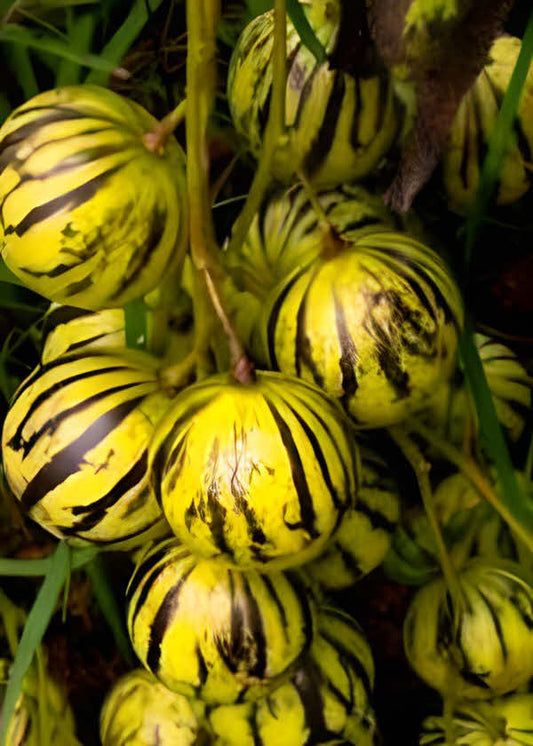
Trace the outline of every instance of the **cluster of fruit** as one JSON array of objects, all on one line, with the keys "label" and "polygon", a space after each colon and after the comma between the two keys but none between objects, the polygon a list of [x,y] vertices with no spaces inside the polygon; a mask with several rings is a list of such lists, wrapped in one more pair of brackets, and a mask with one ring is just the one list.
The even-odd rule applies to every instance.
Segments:
[{"label": "cluster of fruit", "polygon": [[[287,135],[274,160],[274,176],[287,183],[304,174],[304,184],[269,196],[261,207],[242,246],[223,252],[228,306],[258,370],[241,379],[237,371],[217,373],[174,391],[165,386],[165,369],[195,352],[194,328],[168,329],[169,318],[184,317],[182,273],[187,245],[186,157],[172,135],[158,140],[156,121],[136,104],[104,89],[83,85],[42,93],[16,110],[0,130],[0,189],[1,253],[7,265],[28,286],[55,303],[47,315],[41,363],[17,390],[3,425],[2,443],[4,472],[11,491],[33,519],[61,540],[123,550],[142,549],[126,593],[128,626],[132,645],[144,667],[120,680],[105,702],[100,728],[104,746],[127,744],[374,744],[379,734],[371,701],[374,673],[371,651],[356,621],[328,604],[327,591],[346,587],[384,562],[402,583],[409,572],[430,581],[414,598],[405,625],[405,650],[416,672],[446,697],[466,700],[456,706],[463,729],[465,711],[477,729],[492,718],[513,728],[525,722],[532,695],[476,704],[523,687],[533,674],[533,589],[516,557],[527,550],[509,531],[502,551],[500,521],[463,484],[444,491],[439,518],[463,562],[457,561],[453,589],[435,575],[437,552],[419,515],[421,542],[406,522],[401,530],[399,489],[384,460],[364,445],[362,431],[398,425],[415,413],[455,444],[477,428],[465,385],[453,378],[463,310],[459,291],[442,257],[425,244],[420,229],[389,215],[381,199],[346,183],[370,174],[411,121],[385,70],[357,77],[319,65],[289,23],[287,43]],[[498,40],[493,58],[461,105],[444,159],[445,184],[458,207],[469,203],[477,185],[481,152],[517,55],[518,41]],[[253,154],[260,151],[272,90],[273,15],[258,16],[242,34],[231,63],[228,97],[236,129],[246,136]],[[519,361],[506,349],[481,337],[479,344],[500,419],[512,437],[519,437],[525,421],[513,405],[530,406],[529,380]],[[523,116],[517,146],[509,153],[499,189],[501,202],[523,195],[528,178],[520,148],[533,146],[533,117]],[[147,353],[126,349],[124,304],[144,295],[148,320]],[[338,30],[338,7],[334,2],[305,4],[309,20],[328,51]],[[441,743],[453,726],[446,720],[429,722],[423,743]]]}]

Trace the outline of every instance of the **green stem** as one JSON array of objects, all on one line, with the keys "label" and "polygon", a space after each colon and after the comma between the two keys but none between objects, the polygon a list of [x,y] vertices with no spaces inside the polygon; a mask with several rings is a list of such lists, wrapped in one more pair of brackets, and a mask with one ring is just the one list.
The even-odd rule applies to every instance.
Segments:
[{"label": "green stem", "polygon": [[460,451],[418,420],[412,418],[408,421],[410,430],[418,433],[429,443],[443,454],[451,463],[455,464],[458,468],[470,482],[508,524],[515,534],[522,540],[529,550],[533,552],[533,534],[519,521],[515,517],[501,500],[495,492],[491,483],[484,475],[475,461],[469,457],[463,455]]},{"label": "green stem", "polygon": [[274,9],[273,73],[272,98],[269,116],[265,132],[264,141],[256,172],[245,205],[234,225],[228,251],[238,253],[245,240],[254,217],[271,182],[272,164],[281,139],[285,132],[285,105],[287,72],[286,65],[286,0],[275,0]]},{"label": "green stem", "polygon": [[389,427],[389,432],[391,436],[410,463],[417,479],[423,504],[436,542],[440,564],[446,584],[453,598],[458,600],[461,596],[461,591],[456,572],[451,562],[442,534],[433,504],[431,486],[429,478],[430,466],[416,445],[408,435],[405,429],[399,426]]}]

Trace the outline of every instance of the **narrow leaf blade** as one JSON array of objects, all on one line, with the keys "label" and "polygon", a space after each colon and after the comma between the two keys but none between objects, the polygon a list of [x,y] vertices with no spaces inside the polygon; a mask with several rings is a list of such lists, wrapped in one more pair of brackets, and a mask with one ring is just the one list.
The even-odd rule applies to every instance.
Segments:
[{"label": "narrow leaf blade", "polygon": [[318,64],[323,64],[327,59],[327,54],[324,47],[317,37],[308,20],[304,12],[302,4],[297,0],[287,0],[287,11],[291,21],[305,46],[306,46],[316,59]]}]

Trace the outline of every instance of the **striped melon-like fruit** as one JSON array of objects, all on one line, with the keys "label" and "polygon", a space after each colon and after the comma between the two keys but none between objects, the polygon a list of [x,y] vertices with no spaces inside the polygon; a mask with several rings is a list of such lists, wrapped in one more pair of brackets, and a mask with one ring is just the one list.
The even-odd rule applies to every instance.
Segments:
[{"label": "striped melon-like fruit", "polygon": [[150,449],[151,485],[175,534],[193,551],[203,556],[216,556],[239,568],[279,569],[304,563],[320,553],[339,524],[345,510],[353,504],[357,485],[356,448],[349,423],[336,403],[316,387],[278,373],[260,372],[252,384],[239,384],[224,373],[182,390],[158,426]]},{"label": "striped melon-like fruit", "polygon": [[326,606],[319,615],[318,632],[309,653],[295,669],[288,681],[272,691],[264,698],[255,702],[217,707],[208,711],[208,721],[214,734],[213,743],[219,746],[311,746],[315,744],[356,744],[360,746],[373,746],[377,741],[376,721],[371,704],[374,670],[371,652],[364,636],[354,620],[339,610]]},{"label": "striped melon-like fruit", "polygon": [[[479,74],[474,84],[462,99],[452,124],[442,158],[444,184],[451,209],[462,213],[472,204],[477,191],[482,165],[487,152],[489,140],[495,124],[521,48],[521,39],[506,36],[498,39],[493,43],[490,53],[490,61]],[[514,122],[513,140],[509,140],[499,175],[499,184],[495,199],[498,204],[512,203],[525,194],[532,183],[531,168],[533,148],[533,65],[531,65],[521,96],[517,116]]]},{"label": "striped melon-like fruit", "polygon": [[429,405],[439,386],[449,378],[454,368],[458,329],[462,326],[463,311],[459,292],[445,264],[435,252],[407,235],[384,228],[339,243],[336,253],[323,256],[310,265],[296,270],[272,292],[263,317],[262,328],[265,349],[272,368],[313,381],[342,402],[359,427],[376,428],[390,425]]},{"label": "striped melon-like fruit", "polygon": [[278,681],[311,643],[314,627],[314,602],[305,581],[296,571],[261,575],[254,571],[240,572],[229,569],[217,561],[196,558],[174,538],[160,543],[143,556],[131,579],[127,590],[128,626],[133,647],[144,666],[151,671],[171,690],[199,698],[208,703],[232,703],[244,696],[258,696]]},{"label": "striped melon-like fruit", "polygon": [[[20,694],[17,700],[14,712],[6,730],[5,746],[43,746],[47,744],[58,746],[81,746],[75,734],[76,730],[74,716],[66,695],[65,688],[51,674],[46,666],[40,648],[38,654],[24,677]],[[8,681],[12,664],[7,660],[0,660],[0,676],[3,684]]]},{"label": "striped melon-like fruit", "polygon": [[384,558],[390,546],[391,538],[399,518],[399,499],[398,488],[384,460],[377,454],[364,447],[361,451],[362,464],[361,471],[361,483],[356,504],[345,513],[339,529],[326,548],[325,552],[305,568],[309,574],[319,585],[326,589],[342,589],[352,584],[378,566]]},{"label": "striped melon-like fruit", "polygon": [[[512,440],[518,440],[523,430],[531,409],[532,395],[532,384],[527,372],[513,351],[499,342],[484,335],[476,334],[474,338],[492,396],[498,419]],[[478,426],[475,406],[470,392],[462,376],[457,378],[441,388],[430,409],[424,416],[429,425],[442,431],[445,437],[458,446],[462,446],[467,435],[475,436]]]},{"label": "striped melon-like fruit", "polygon": [[411,604],[404,625],[404,645],[409,662],[419,676],[444,695],[474,699],[488,699],[511,692],[533,677],[533,588],[528,577],[518,564],[504,560],[487,562],[474,558],[458,572],[459,595],[451,595],[443,579],[439,578],[420,589]]},{"label": "striped melon-like fruit", "polygon": [[[276,150],[272,167],[275,177],[285,182],[291,182],[301,169],[315,185],[330,186],[364,177],[374,169],[401,133],[405,119],[405,107],[395,93],[391,76],[385,68],[370,63],[351,74],[330,68],[329,60],[319,64],[311,51],[306,47],[292,23],[287,21],[287,76],[285,106],[286,140]],[[228,82],[228,101],[235,128],[245,137],[253,154],[257,157],[261,151],[272,94],[273,66],[272,60],[274,21],[273,10],[255,18],[241,34],[231,58]],[[302,7],[315,33],[329,55],[335,47],[339,25],[340,9],[338,0],[311,2],[303,0]]]},{"label": "striped melon-like fruit", "polygon": [[316,197],[329,223],[325,224],[312,205],[304,188],[296,186],[264,200],[251,225],[245,241],[238,252],[228,252],[225,258],[226,265],[238,285],[263,301],[275,286],[297,268],[308,265],[325,251],[333,229],[346,240],[352,239],[381,225],[395,226],[394,216],[385,207],[382,197],[375,196],[358,186],[345,185],[336,189],[317,192]]},{"label": "striped melon-like fruit", "polygon": [[[452,728],[456,746],[533,746],[533,694],[512,694],[507,697],[495,699],[489,702],[461,702],[454,708],[452,718]],[[429,717],[424,721],[419,746],[446,746],[446,726],[444,717]]]},{"label": "striped melon-like fruit", "polygon": [[20,385],[5,419],[2,437],[2,451],[5,475],[12,491],[30,517],[56,536],[69,539],[74,544],[87,541],[106,546],[129,548],[153,537],[161,536],[169,529],[160,510],[148,487],[148,446],[158,419],[168,407],[169,399],[158,387],[156,360],[147,355],[130,353],[119,356],[69,356],[39,367]]},{"label": "striped melon-like fruit", "polygon": [[198,746],[202,743],[210,743],[201,740],[204,733],[201,723],[203,712],[203,706],[201,702],[170,691],[151,674],[143,669],[137,669],[126,674],[117,681],[107,696],[102,709],[100,719],[100,735],[102,746],[147,746],[153,744],[160,746]]},{"label": "striped melon-like fruit", "polygon": [[14,111],[0,129],[0,241],[1,255],[11,270],[28,286],[51,300],[93,310],[119,306],[150,291],[172,267],[184,252],[186,238],[186,202],[185,157],[178,143],[170,136],[159,153],[151,153],[143,143],[143,135],[155,128],[156,120],[139,105],[103,88],[85,85],[61,88],[39,94]]}]

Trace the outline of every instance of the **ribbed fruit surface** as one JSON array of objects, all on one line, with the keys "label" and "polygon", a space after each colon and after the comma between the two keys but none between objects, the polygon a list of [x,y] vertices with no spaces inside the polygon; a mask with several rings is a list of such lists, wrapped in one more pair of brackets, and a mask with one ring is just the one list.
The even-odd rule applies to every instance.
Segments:
[{"label": "ribbed fruit surface", "polygon": [[311,644],[314,628],[314,603],[302,578],[295,572],[260,574],[254,571],[240,572],[229,569],[218,561],[197,559],[175,538],[159,544],[143,556],[130,581],[127,591],[129,631],[133,646],[143,665],[150,670],[171,690],[199,698],[208,703],[231,703],[247,694],[257,696],[273,685]]},{"label": "ribbed fruit surface", "polygon": [[150,291],[173,265],[184,249],[186,236],[185,156],[177,142],[170,136],[161,154],[150,153],[142,142],[143,135],[154,128],[156,120],[140,106],[106,89],[86,85],[61,88],[39,94],[14,111],[0,129],[0,241],[1,255],[11,270],[28,286],[51,300],[93,310],[119,306]]},{"label": "ribbed fruit surface", "polygon": [[225,374],[212,377],[181,392],[157,428],[151,448],[152,487],[174,532],[192,551],[204,556],[218,556],[237,568],[255,567],[261,570],[279,569],[300,564],[318,555],[338,526],[345,510],[353,504],[357,488],[356,447],[349,423],[336,403],[316,387],[278,373],[259,372],[255,382],[248,385],[238,384]]}]

